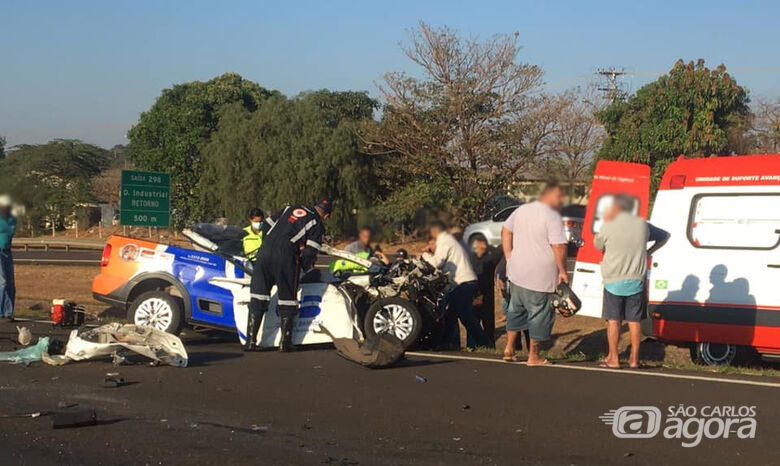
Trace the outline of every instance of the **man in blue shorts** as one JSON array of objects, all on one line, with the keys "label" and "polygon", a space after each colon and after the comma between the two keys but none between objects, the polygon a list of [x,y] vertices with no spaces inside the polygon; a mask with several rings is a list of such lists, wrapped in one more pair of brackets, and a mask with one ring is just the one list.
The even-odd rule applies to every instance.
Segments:
[{"label": "man in blue shorts", "polygon": [[567,240],[562,219],[559,212],[564,200],[564,193],[557,183],[549,182],[544,186],[538,200],[518,207],[505,222],[502,229],[502,244],[507,262],[507,271],[511,296],[507,316],[507,342],[504,354],[504,361],[516,361],[515,344],[519,331],[527,330],[530,338],[527,366],[537,366],[549,363],[539,355],[539,343],[550,338],[554,320],[554,311],[549,304],[549,296],[561,282],[569,283],[566,268]]},{"label": "man in blue shorts", "polygon": [[[629,366],[633,368],[639,367],[639,349],[641,337],[641,322],[646,316],[646,305],[645,285],[648,256],[665,244],[669,238],[668,233],[647,223],[644,219],[633,214],[635,199],[627,195],[616,195],[610,209],[604,216],[604,223],[594,240],[594,246],[604,252],[601,269],[604,284],[602,317],[607,321],[607,338],[610,352],[600,363],[601,367],[620,368],[618,345],[622,321],[627,321],[631,339],[631,347]],[[647,250],[649,241],[655,243]]]}]

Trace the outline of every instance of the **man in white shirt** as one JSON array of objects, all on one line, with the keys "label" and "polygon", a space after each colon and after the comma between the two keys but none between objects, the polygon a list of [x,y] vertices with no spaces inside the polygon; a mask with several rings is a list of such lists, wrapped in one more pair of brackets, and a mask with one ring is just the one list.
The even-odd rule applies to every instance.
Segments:
[{"label": "man in white shirt", "polygon": [[448,273],[455,286],[447,294],[448,307],[445,318],[445,342],[460,347],[460,342],[456,340],[458,319],[464,325],[475,346],[493,347],[494,343],[485,334],[473,310],[473,302],[478,292],[478,284],[477,277],[471,265],[469,255],[460,242],[447,232],[446,226],[441,221],[436,221],[431,224],[430,235],[435,241],[435,253],[426,248],[422,258],[432,265]]},{"label": "man in white shirt", "polygon": [[518,331],[528,330],[530,338],[529,356],[527,362],[529,366],[545,365],[548,361],[539,356],[539,342],[549,339],[554,321],[554,311],[549,304],[549,296],[561,282],[569,283],[566,268],[567,240],[560,212],[565,195],[557,183],[549,182],[544,187],[538,200],[518,207],[505,222],[502,229],[502,244],[507,262],[507,271],[511,293],[509,308],[507,312],[507,344],[504,354],[504,361],[516,361],[514,350]]}]

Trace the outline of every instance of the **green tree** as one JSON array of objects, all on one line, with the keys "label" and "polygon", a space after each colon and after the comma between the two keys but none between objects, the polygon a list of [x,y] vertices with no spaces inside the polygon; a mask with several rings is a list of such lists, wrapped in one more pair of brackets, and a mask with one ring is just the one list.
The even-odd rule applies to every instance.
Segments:
[{"label": "green tree", "polygon": [[1,160],[5,158],[5,147],[6,141],[5,137],[1,136],[0,137],[0,160]]},{"label": "green tree", "polygon": [[45,144],[15,146],[4,160],[0,161],[0,185],[7,186],[15,201],[25,206],[28,223],[34,230],[47,223],[54,229],[62,227],[66,218],[74,213],[75,207],[79,204],[93,201],[92,188],[92,179],[107,168],[109,163],[109,153],[105,149],[76,140],[55,140]]},{"label": "green tree", "polygon": [[251,112],[257,110],[261,103],[274,93],[234,73],[227,73],[206,82],[195,81],[177,85],[163,91],[149,111],[141,114],[139,121],[128,133],[130,158],[139,169],[170,172],[172,180],[172,223],[174,227],[181,227],[190,222],[201,220],[204,214],[201,202],[200,188],[201,168],[201,146],[208,142],[210,136],[219,126],[222,106],[233,103]]},{"label": "green tree", "polygon": [[662,76],[656,81],[645,85],[626,101],[616,101],[598,114],[607,132],[607,139],[599,152],[599,159],[620,160],[645,163],[652,167],[653,187],[657,187],[666,166],[683,153],[686,157],[704,157],[714,155],[728,155],[736,152],[730,141],[729,134],[733,129],[743,127],[750,111],[747,91],[728,74],[723,64],[712,70],[705,67],[704,61],[700,59],[696,63],[679,60],[667,75]]},{"label": "green tree", "polygon": [[313,204],[319,196],[330,196],[335,199],[337,208],[329,229],[337,233],[354,229],[353,210],[361,211],[370,204],[376,184],[371,167],[372,159],[360,152],[361,144],[353,128],[356,123],[370,119],[377,104],[363,92],[332,92],[325,90],[303,94],[291,100],[279,95],[269,98],[255,113],[238,104],[225,107],[220,126],[203,149],[202,199],[205,207],[212,216],[225,216],[233,222],[243,222],[250,207],[261,207],[271,212],[289,203]]}]

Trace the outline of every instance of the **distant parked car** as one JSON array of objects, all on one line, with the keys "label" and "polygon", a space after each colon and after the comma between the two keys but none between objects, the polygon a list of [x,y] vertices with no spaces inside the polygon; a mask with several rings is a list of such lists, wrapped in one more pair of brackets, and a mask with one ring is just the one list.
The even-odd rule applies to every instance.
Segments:
[{"label": "distant parked car", "polygon": [[[503,222],[510,216],[519,205],[515,205],[506,208],[499,211],[489,220],[472,224],[466,227],[464,231],[464,238],[470,246],[476,240],[481,238],[487,240],[488,244],[495,246],[499,246],[501,242],[501,230]],[[566,235],[570,245],[576,248],[580,242],[582,227],[584,221],[585,211],[585,206],[576,204],[570,204],[563,207],[561,214],[564,224]]]},{"label": "distant parked car", "polygon": [[581,238],[582,228],[584,221],[586,209],[586,205],[570,204],[563,207],[561,213],[566,233],[567,238],[570,244],[579,245]]},{"label": "distant parked car", "polygon": [[519,205],[515,205],[505,208],[494,214],[491,219],[469,225],[465,228],[463,237],[471,247],[476,239],[485,239],[491,246],[499,246],[501,242],[501,230],[503,222],[510,216]]}]

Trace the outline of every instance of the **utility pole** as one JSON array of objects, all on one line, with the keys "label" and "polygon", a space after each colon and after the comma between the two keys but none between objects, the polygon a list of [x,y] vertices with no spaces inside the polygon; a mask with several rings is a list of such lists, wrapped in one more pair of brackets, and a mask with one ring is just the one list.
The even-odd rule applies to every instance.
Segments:
[{"label": "utility pole", "polygon": [[627,72],[623,69],[618,69],[614,67],[609,68],[602,68],[597,70],[596,74],[600,76],[601,80],[601,83],[598,90],[603,92],[606,99],[613,103],[618,100],[623,100],[627,96],[627,92],[619,81],[619,78],[627,74]]}]

